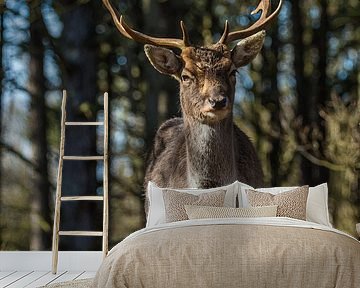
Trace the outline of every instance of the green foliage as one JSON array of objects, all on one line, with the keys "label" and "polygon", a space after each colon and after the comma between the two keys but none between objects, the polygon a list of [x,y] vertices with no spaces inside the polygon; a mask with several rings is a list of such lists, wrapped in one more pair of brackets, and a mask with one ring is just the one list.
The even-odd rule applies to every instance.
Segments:
[{"label": "green foliage", "polygon": [[353,224],[358,222],[360,217],[359,204],[359,192],[360,188],[358,183],[360,167],[360,131],[359,127],[360,119],[360,101],[358,100],[348,104],[347,105],[337,97],[333,97],[326,107],[320,114],[325,121],[326,128],[325,145],[324,153],[327,161],[331,163],[330,169],[333,170],[331,179],[330,192],[331,198],[330,198],[333,217],[335,226],[342,230],[355,234],[355,229]]}]

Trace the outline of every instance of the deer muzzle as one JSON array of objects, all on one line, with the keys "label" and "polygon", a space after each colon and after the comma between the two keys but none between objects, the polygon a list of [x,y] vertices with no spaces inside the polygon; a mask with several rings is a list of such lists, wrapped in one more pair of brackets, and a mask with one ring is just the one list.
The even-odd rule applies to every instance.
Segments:
[{"label": "deer muzzle", "polygon": [[216,109],[221,109],[225,107],[226,107],[227,103],[227,98],[225,97],[222,97],[218,98],[209,98],[208,101],[211,107],[211,108]]},{"label": "deer muzzle", "polygon": [[203,118],[203,121],[207,123],[215,123],[220,121],[227,117],[231,113],[231,109],[232,105],[231,106],[230,100],[227,96],[219,95],[218,96],[214,96],[208,97],[204,103],[204,105],[201,110],[201,114]]}]

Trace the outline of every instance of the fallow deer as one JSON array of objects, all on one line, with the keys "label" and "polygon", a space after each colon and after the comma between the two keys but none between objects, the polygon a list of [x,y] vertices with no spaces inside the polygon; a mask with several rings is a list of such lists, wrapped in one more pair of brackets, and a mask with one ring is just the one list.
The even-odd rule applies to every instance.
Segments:
[{"label": "fallow deer", "polygon": [[[134,30],[125,23],[122,16],[118,17],[117,11],[112,7],[108,0],[102,0],[111,14],[114,22],[121,34],[128,38],[145,44],[145,52],[152,65],[161,73],[173,76],[180,84],[180,103],[183,117],[168,120],[158,129],[149,159],[145,177],[145,189],[149,180],[162,187],[185,188],[183,187],[208,188],[220,186],[231,183],[236,180],[246,183],[254,187],[261,186],[263,176],[261,166],[254,148],[248,137],[234,124],[232,110],[234,102],[236,75],[237,68],[241,67],[249,63],[261,50],[265,36],[264,26],[274,20],[280,11],[282,0],[280,0],[276,10],[270,14],[270,0],[261,1],[252,14],[262,11],[260,18],[248,28],[240,31],[229,32],[229,24],[226,20],[224,31],[218,42],[205,47],[191,45],[184,24],[181,20],[182,39],[152,37]],[[233,49],[229,49],[229,43],[242,39]],[[177,48],[182,51],[179,55],[167,48]]]}]

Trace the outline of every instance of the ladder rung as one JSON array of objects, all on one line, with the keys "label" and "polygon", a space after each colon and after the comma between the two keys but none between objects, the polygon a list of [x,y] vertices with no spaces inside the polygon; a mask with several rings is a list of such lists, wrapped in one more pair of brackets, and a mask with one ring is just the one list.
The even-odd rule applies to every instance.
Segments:
[{"label": "ladder rung", "polygon": [[63,156],[63,159],[66,160],[103,160],[104,158],[104,156]]},{"label": "ladder rung", "polygon": [[97,126],[104,125],[104,122],[65,122],[65,125],[72,126]]},{"label": "ladder rung", "polygon": [[66,236],[103,236],[103,232],[101,231],[59,231],[59,235]]},{"label": "ladder rung", "polygon": [[94,201],[101,201],[103,200],[103,196],[64,196],[60,198],[62,199],[60,200],[65,201],[87,201],[85,200]]}]

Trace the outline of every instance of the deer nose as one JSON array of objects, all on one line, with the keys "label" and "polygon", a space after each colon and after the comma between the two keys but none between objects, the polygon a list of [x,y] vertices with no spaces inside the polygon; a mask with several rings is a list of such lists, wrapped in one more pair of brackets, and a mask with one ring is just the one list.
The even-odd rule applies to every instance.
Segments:
[{"label": "deer nose", "polygon": [[209,98],[208,101],[212,108],[216,109],[220,109],[225,107],[227,103],[227,98],[225,97],[221,97],[223,98],[215,99]]}]

